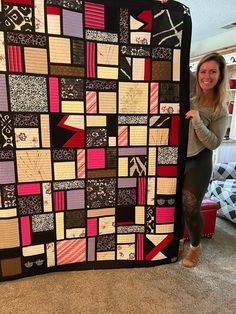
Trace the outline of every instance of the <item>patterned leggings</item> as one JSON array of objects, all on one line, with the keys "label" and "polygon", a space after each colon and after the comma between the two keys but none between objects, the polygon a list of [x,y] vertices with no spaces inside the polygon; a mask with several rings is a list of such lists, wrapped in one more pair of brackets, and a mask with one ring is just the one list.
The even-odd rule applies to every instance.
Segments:
[{"label": "patterned leggings", "polygon": [[182,201],[184,217],[185,223],[189,231],[190,241],[193,246],[198,246],[200,242],[203,228],[203,220],[200,209],[202,201],[208,186],[212,172],[212,151],[205,148],[205,149],[195,156],[187,158],[185,169],[183,186],[182,197]]}]

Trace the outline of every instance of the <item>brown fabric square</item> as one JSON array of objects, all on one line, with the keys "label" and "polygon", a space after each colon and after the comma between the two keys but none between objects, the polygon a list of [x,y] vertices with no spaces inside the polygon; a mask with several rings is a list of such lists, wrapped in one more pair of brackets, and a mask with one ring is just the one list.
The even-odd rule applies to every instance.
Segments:
[{"label": "brown fabric square", "polygon": [[2,274],[4,277],[8,276],[12,276],[21,274],[22,273],[21,262],[21,258],[19,257],[14,258],[1,260],[1,268]]},{"label": "brown fabric square", "polygon": [[72,228],[85,227],[85,211],[68,211],[70,212],[66,212],[66,228]]},{"label": "brown fabric square", "polygon": [[171,62],[167,61],[153,61],[152,64],[152,80],[156,80],[160,81],[167,80],[171,80]]}]

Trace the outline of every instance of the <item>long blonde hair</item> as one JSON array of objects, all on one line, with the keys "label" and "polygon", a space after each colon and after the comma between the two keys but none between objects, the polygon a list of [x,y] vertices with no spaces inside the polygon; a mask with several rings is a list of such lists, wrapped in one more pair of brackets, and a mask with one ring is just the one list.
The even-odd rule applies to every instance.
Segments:
[{"label": "long blonde hair", "polygon": [[228,95],[228,91],[229,85],[228,80],[227,69],[225,60],[223,56],[217,53],[210,53],[206,55],[199,61],[197,68],[196,75],[196,93],[194,99],[195,103],[199,103],[203,93],[198,81],[198,77],[201,65],[206,62],[209,61],[215,61],[219,66],[220,73],[220,77],[218,82],[214,88],[215,96],[215,109],[220,106],[226,106],[226,99]]}]

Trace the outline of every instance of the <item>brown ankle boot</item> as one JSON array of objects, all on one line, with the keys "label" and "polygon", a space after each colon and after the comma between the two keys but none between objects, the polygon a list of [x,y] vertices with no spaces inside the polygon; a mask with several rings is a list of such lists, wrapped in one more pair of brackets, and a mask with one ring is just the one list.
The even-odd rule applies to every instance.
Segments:
[{"label": "brown ankle boot", "polygon": [[184,258],[182,262],[183,266],[188,267],[195,267],[197,265],[199,258],[199,257],[201,254],[201,245],[200,243],[197,247],[192,247],[191,245],[188,253],[185,258]]},{"label": "brown ankle boot", "polygon": [[184,243],[185,239],[183,238],[179,240],[179,244],[178,255],[178,260],[181,260],[183,258],[184,248]]}]

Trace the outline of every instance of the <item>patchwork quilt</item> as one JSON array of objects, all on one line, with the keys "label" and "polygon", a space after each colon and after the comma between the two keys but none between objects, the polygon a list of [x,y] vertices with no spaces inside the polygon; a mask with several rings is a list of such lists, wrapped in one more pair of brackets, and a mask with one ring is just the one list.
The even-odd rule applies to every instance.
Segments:
[{"label": "patchwork quilt", "polygon": [[184,116],[189,106],[189,53],[191,34],[191,19],[188,8],[175,1],[163,5],[157,0],[0,0],[0,7],[0,281],[9,280],[52,271],[145,266],[152,266],[176,261],[181,220],[180,196],[187,139],[187,127]]}]

